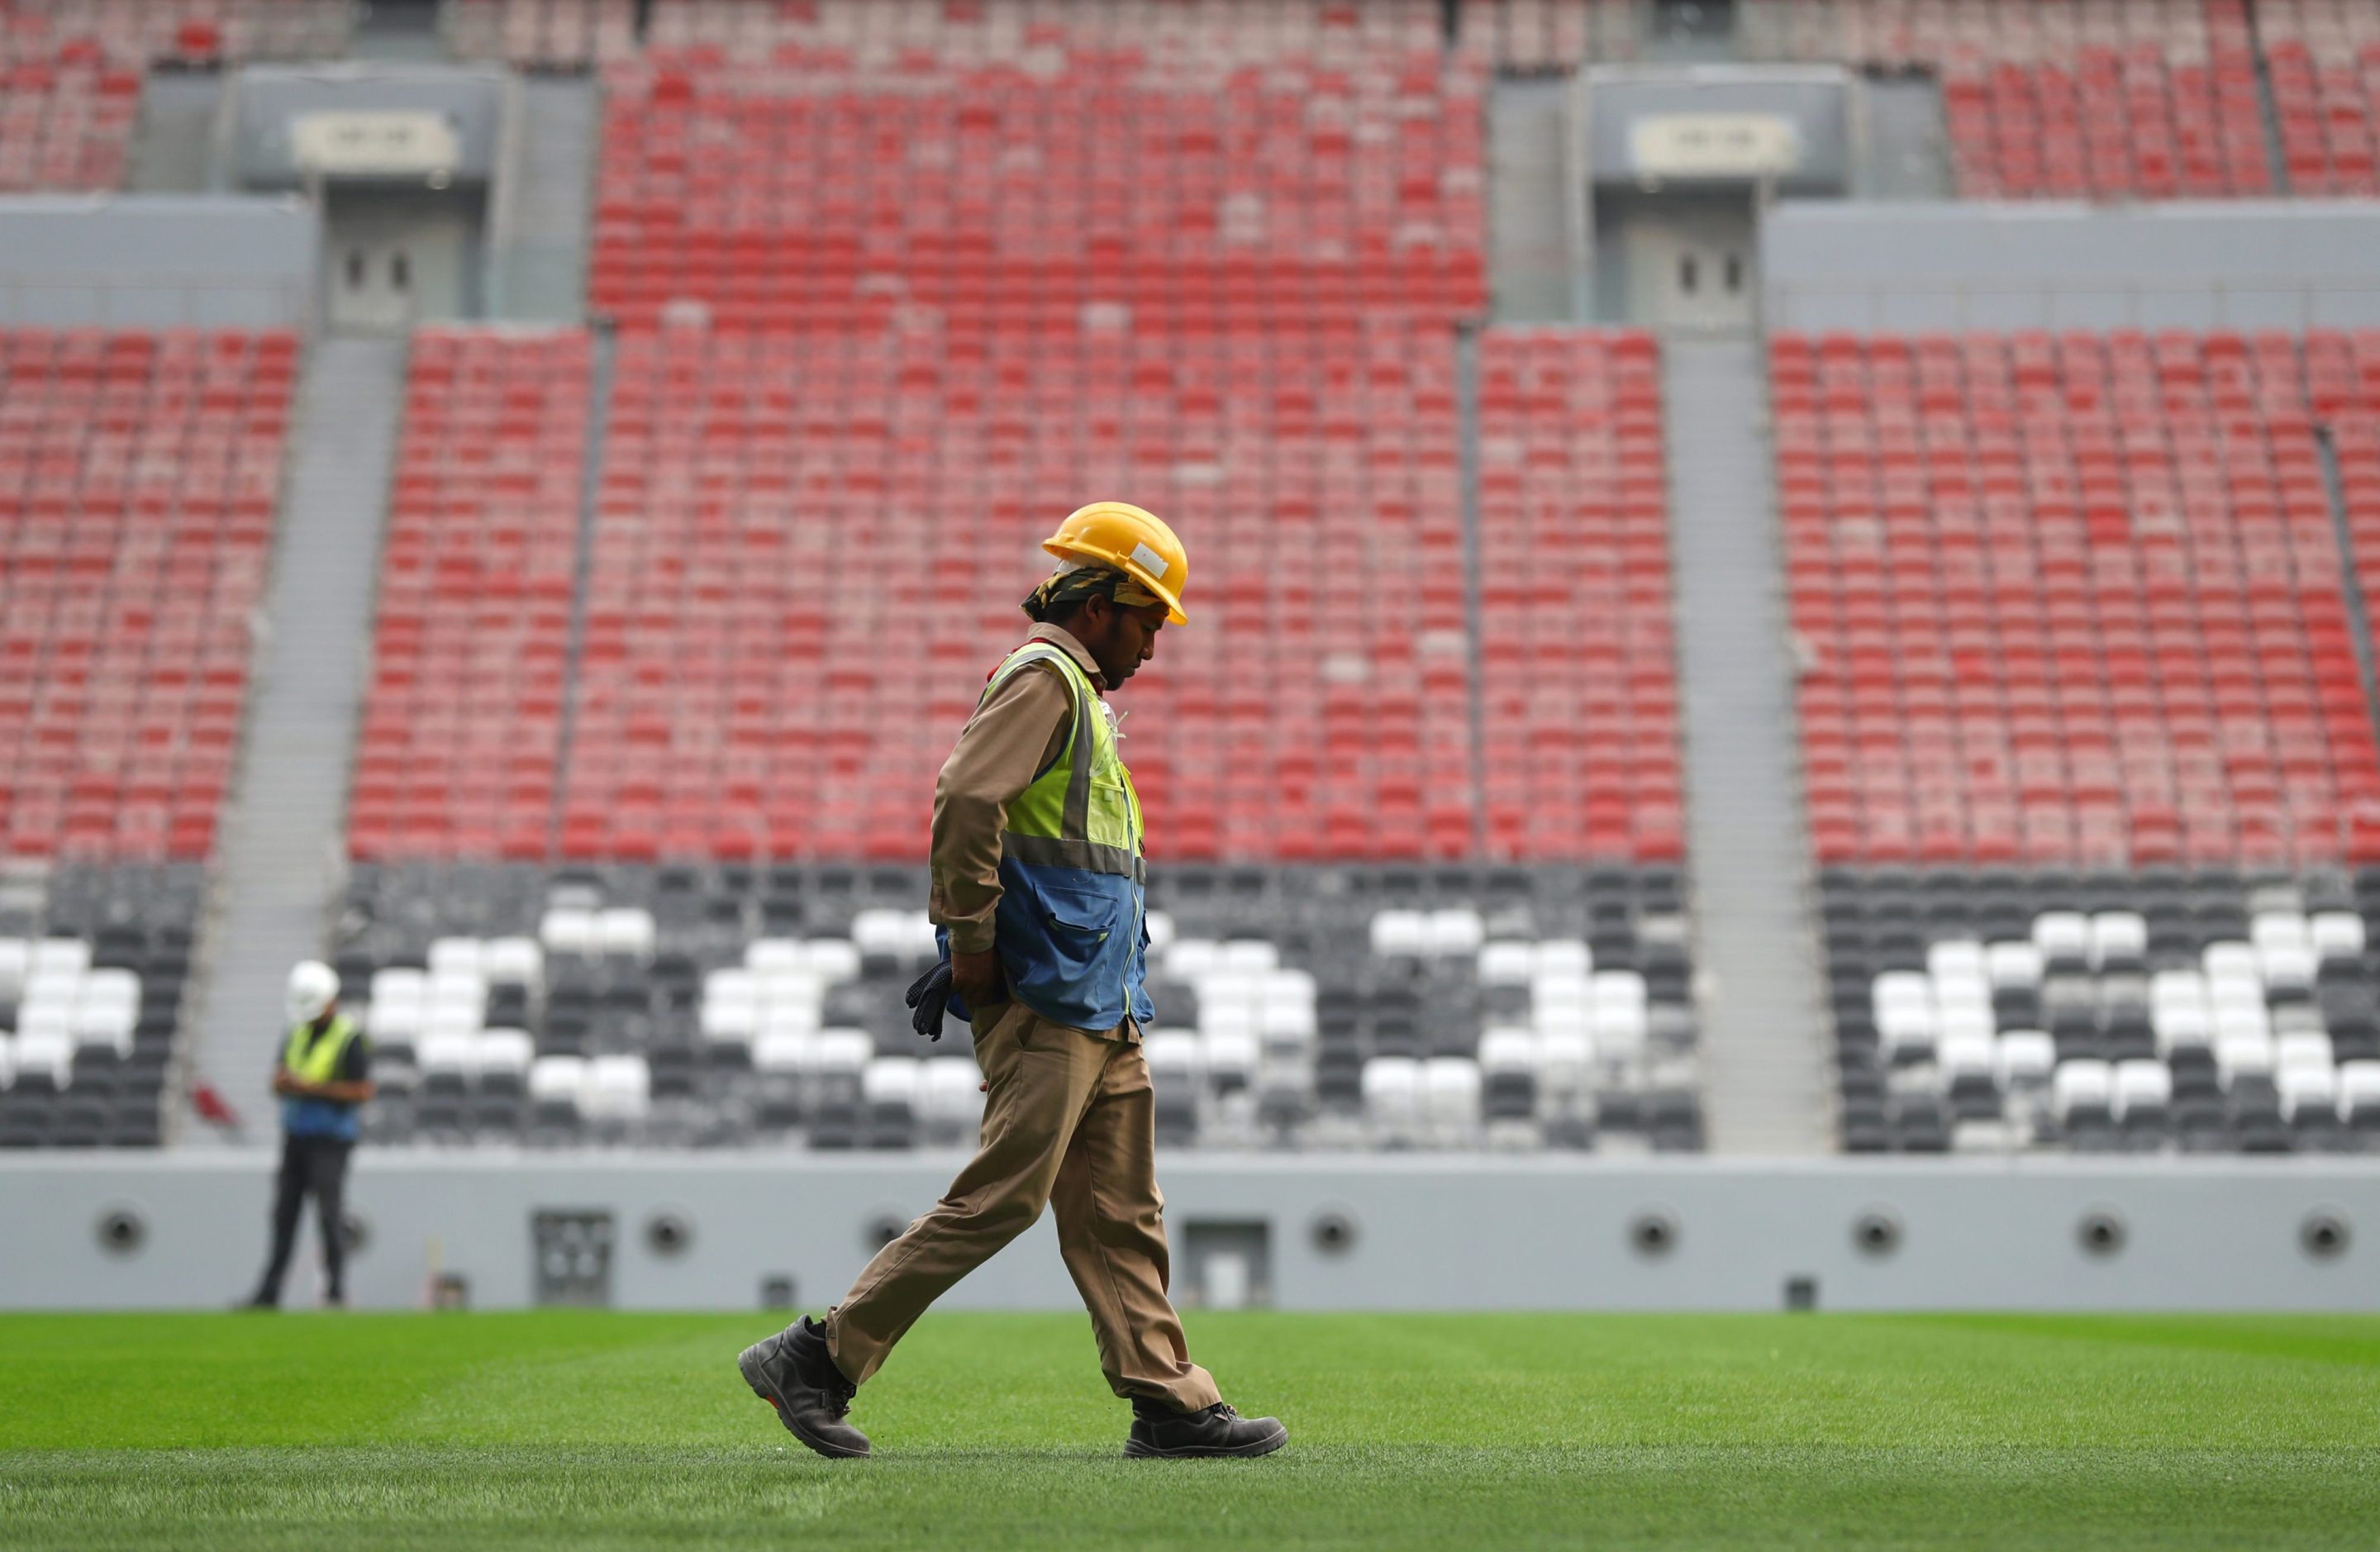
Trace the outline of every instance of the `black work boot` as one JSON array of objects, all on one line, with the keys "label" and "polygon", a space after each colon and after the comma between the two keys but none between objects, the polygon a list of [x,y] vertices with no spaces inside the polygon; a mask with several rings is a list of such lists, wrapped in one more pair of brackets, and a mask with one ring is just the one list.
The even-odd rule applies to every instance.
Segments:
[{"label": "black work boot", "polygon": [[836,1367],[829,1352],[823,1326],[806,1316],[795,1325],[744,1350],[738,1360],[739,1370],[752,1390],[773,1406],[785,1427],[815,1452],[832,1458],[866,1457],[871,1452],[868,1437],[844,1421],[856,1388]]},{"label": "black work boot", "polygon": [[1244,1419],[1230,1404],[1220,1402],[1196,1412],[1181,1412],[1162,1401],[1135,1397],[1132,1402],[1135,1415],[1123,1453],[1130,1458],[1252,1457],[1268,1454],[1282,1447],[1287,1437],[1285,1427],[1275,1418]]}]

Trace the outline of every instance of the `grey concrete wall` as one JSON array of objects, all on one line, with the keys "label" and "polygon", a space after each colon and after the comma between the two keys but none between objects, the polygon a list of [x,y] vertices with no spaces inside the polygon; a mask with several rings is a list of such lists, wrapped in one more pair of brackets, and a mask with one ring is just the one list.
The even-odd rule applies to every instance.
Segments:
[{"label": "grey concrete wall", "polygon": [[[1403,1155],[1338,1158],[1182,1154],[1161,1165],[1181,1284],[1183,1245],[1207,1223],[1268,1224],[1274,1303],[1296,1309],[1777,1309],[1791,1279],[1812,1279],[1820,1308],[2380,1310],[2380,1159],[1622,1160]],[[518,1305],[531,1294],[529,1216],[539,1209],[607,1208],[617,1219],[613,1302],[625,1308],[750,1308],[766,1276],[790,1275],[804,1303],[820,1307],[841,1292],[871,1252],[870,1224],[904,1220],[929,1206],[961,1162],[955,1155],[456,1155],[370,1150],[359,1156],[349,1196],[371,1234],[350,1276],[355,1303],[389,1308],[421,1304],[433,1265],[467,1276],[475,1306]],[[201,1307],[228,1301],[253,1281],[264,1247],[272,1157],[260,1151],[220,1155],[31,1155],[0,1160],[0,1307]],[[1070,1308],[1076,1303],[1046,1219],[953,1292],[953,1307]],[[94,1225],[118,1207],[138,1213],[148,1237],[128,1255],[102,1248]],[[691,1224],[691,1245],[673,1257],[650,1249],[642,1227],[662,1210]],[[2301,1229],[2311,1213],[2331,1213],[2347,1228],[2346,1247],[2324,1257],[2303,1247]],[[1647,1212],[1666,1215],[1677,1235],[1667,1253],[1647,1256],[1632,1244],[1632,1224]],[[2077,1229],[2095,1211],[2120,1219],[2125,1243],[2110,1254],[2084,1249]],[[1876,1212],[1900,1226],[1899,1246],[1878,1255],[1855,1244],[1855,1225]],[[1355,1229],[1346,1249],[1320,1248],[1310,1231],[1322,1213],[1342,1214]],[[312,1286],[310,1248],[289,1285],[294,1297]]]},{"label": "grey concrete wall", "polygon": [[455,129],[461,157],[450,173],[456,182],[485,182],[496,168],[510,76],[495,66],[334,65],[252,66],[237,76],[230,154],[236,181],[242,187],[267,189],[298,187],[303,177],[294,160],[289,124],[294,116],[304,113],[416,111],[438,113]]},{"label": "grey concrete wall", "polygon": [[[1840,192],[1852,180],[1847,103],[1850,76],[1835,67],[1712,66],[1663,68],[1624,66],[1590,67],[1583,77],[1588,155],[1582,159],[1594,184],[1639,187],[1640,171],[1630,153],[1629,125],[1639,117],[1657,115],[1759,114],[1781,117],[1794,125],[1799,142],[1799,163],[1794,172],[1775,181],[1778,191],[1792,193]],[[1745,179],[1725,180],[1740,188]]]},{"label": "grey concrete wall", "polygon": [[1760,261],[1765,321],[1772,329],[1888,331],[2079,327],[2301,328],[2380,324],[2380,203],[2293,200],[2157,203],[2122,208],[2031,201],[1881,205],[1791,201],[1771,208],[1763,221]]},{"label": "grey concrete wall", "polygon": [[314,209],[294,197],[67,196],[0,198],[0,324],[45,326],[224,327],[305,327],[311,320],[321,224]]}]

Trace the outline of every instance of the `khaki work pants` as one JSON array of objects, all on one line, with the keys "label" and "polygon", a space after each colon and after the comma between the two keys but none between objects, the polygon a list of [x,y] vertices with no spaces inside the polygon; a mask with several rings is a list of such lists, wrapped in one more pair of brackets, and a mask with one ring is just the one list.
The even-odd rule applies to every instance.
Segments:
[{"label": "khaki work pants", "polygon": [[1117,1396],[1159,1399],[1196,1411],[1220,1400],[1210,1375],[1187,1359],[1184,1332],[1168,1295],[1169,1257],[1154,1170],[1153,1091],[1141,1047],[1052,1024],[1014,1000],[974,1016],[975,1056],[990,1084],[978,1151],[937,1205],[877,1254],[827,1319],[829,1352],[846,1378],[864,1384],[932,1302],[1031,1225],[1047,1204],[1054,1206],[1062,1255],[1091,1317],[1104,1376]]}]

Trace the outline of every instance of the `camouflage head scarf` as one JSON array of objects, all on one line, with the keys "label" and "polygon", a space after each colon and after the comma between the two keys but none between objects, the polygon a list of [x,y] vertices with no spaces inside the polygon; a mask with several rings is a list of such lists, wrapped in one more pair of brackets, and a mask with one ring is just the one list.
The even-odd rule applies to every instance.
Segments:
[{"label": "camouflage head scarf", "polygon": [[1062,567],[1037,588],[1022,605],[1023,612],[1035,623],[1042,623],[1058,607],[1094,597],[1107,597],[1123,608],[1163,606],[1164,601],[1123,570],[1094,563],[1084,563]]}]

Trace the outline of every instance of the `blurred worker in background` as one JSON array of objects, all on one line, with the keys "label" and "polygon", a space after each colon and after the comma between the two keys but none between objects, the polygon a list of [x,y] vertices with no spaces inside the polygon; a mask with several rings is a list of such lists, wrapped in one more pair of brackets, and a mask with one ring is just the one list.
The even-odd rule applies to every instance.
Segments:
[{"label": "blurred worker in background", "polygon": [[1119,502],[1099,502],[1074,512],[1043,547],[1064,563],[1023,604],[1035,628],[994,671],[938,781],[930,839],[931,916],[941,928],[946,965],[917,1023],[939,1038],[943,1001],[968,1020],[988,1097],[978,1151],[941,1200],[874,1257],[823,1324],[808,1317],[741,1353],[741,1373],[799,1439],[824,1456],[866,1456],[869,1441],[845,1420],[852,1397],[934,1300],[1054,1206],[1062,1257],[1090,1314],[1104,1376],[1134,1410],[1127,1456],[1257,1456],[1280,1448],[1287,1435],[1276,1419],[1241,1419],[1205,1370],[1188,1360],[1182,1326],[1168,1298],[1169,1256],[1154,1170],[1153,1093],[1139,1038],[1155,1013],[1144,988],[1147,945],[1140,806],[1119,751],[1118,720],[1104,697],[1151,659],[1162,626],[1186,623],[1180,601],[1187,561],[1177,536],[1152,514]]},{"label": "blurred worker in background", "polygon": [[306,1195],[312,1194],[317,1208],[329,1306],[344,1306],[342,1211],[345,1176],[358,1131],[358,1110],[372,1096],[367,1039],[337,1009],[339,977],[327,964],[309,960],[292,968],[285,1006],[290,1027],[271,1081],[273,1092],[282,1097],[284,1145],[273,1211],[272,1251],[261,1280],[247,1307],[277,1309]]}]

